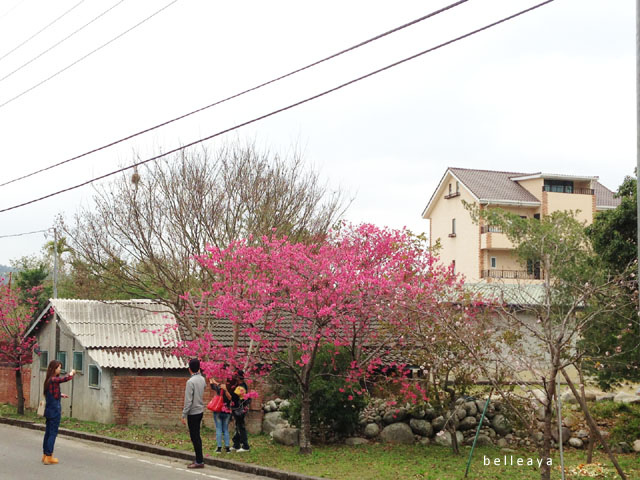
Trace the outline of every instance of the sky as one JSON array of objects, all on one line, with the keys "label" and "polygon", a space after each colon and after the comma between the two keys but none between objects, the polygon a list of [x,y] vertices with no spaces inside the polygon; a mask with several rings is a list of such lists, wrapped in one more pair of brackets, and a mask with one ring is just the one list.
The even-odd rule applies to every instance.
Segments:
[{"label": "sky", "polygon": [[[346,219],[423,232],[429,227],[420,215],[447,167],[590,175],[614,191],[636,165],[635,49],[635,2],[628,0],[557,0],[539,9],[307,103],[204,143],[210,148],[235,140],[255,142],[260,147],[285,154],[297,148],[332,189],[342,189],[352,201]],[[197,0],[0,0],[0,183],[57,163],[245,90],[453,3],[449,1],[395,1],[361,0],[312,2],[247,0],[240,2]],[[100,152],[0,188],[0,210],[84,182],[161,151],[167,151],[289,105],[537,4],[530,0],[470,0],[457,7],[297,75]],[[71,220],[80,205],[90,206],[94,188],[87,186],[0,214],[0,237],[50,228],[57,214]],[[51,233],[0,238],[0,264],[39,252]],[[56,44],[110,8],[108,12],[54,48]],[[167,5],[165,9],[138,26],[134,26]]]}]

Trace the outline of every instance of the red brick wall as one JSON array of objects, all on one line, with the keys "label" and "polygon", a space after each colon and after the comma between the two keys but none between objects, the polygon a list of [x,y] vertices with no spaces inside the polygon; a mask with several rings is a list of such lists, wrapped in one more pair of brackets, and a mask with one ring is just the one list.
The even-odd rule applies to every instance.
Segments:
[{"label": "red brick wall", "polygon": [[[11,367],[0,367],[0,403],[8,403],[13,405],[17,405],[17,397],[15,377],[15,370]],[[30,391],[31,371],[29,367],[24,367],[22,370],[23,388],[23,392],[25,399],[25,406],[28,407],[30,399]]]},{"label": "red brick wall", "polygon": [[140,376],[123,376],[113,376],[112,383],[113,407],[115,422],[119,424],[142,424],[146,423],[160,425],[165,424],[176,424],[180,422],[184,400],[185,385],[188,378],[184,377]]},{"label": "red brick wall", "polygon": [[[137,424],[172,425],[179,424],[182,413],[185,386],[189,377],[139,376],[115,375],[112,380],[113,410],[116,424]],[[260,433],[262,425],[262,393],[265,385],[256,385],[251,388],[258,390],[260,396],[252,401],[251,411],[247,417],[247,428],[250,433]],[[205,425],[213,427],[212,413],[205,409]],[[208,387],[205,391],[205,404],[209,402],[212,392]]]}]

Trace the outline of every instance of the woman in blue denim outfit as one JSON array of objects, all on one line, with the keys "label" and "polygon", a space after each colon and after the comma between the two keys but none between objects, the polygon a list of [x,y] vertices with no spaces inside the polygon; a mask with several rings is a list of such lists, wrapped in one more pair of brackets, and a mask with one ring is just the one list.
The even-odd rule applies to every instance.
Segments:
[{"label": "woman in blue denim outfit", "polygon": [[217,446],[216,453],[221,453],[222,451],[223,437],[224,439],[225,452],[230,453],[229,424],[231,416],[231,410],[230,406],[231,402],[231,395],[226,384],[217,382],[212,378],[210,381],[210,387],[218,395],[222,394],[224,404],[222,412],[213,412],[216,431],[216,438]]},{"label": "woman in blue denim outfit", "polygon": [[61,418],[61,398],[67,398],[67,395],[61,394],[60,389],[60,384],[71,380],[75,374],[75,370],[71,370],[70,374],[64,377],[59,376],[62,365],[58,360],[52,360],[48,365],[44,387],[46,403],[44,415],[46,419],[46,426],[43,444],[43,453],[42,462],[46,465],[55,464],[59,463],[58,459],[52,456]]}]

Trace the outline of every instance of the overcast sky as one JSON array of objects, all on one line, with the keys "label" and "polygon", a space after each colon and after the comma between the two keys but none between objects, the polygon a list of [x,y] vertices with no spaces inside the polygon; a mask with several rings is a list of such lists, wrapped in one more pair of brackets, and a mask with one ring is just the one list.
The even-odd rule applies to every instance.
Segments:
[{"label": "overcast sky", "polygon": [[[347,219],[423,231],[428,227],[420,215],[447,166],[515,171],[595,175],[613,191],[635,167],[635,3],[631,0],[558,0],[533,12],[321,98],[242,129],[219,140],[255,140],[260,146],[285,153],[296,145],[333,188],[341,188],[355,197]],[[0,183],[79,154],[253,86],[438,9],[451,1],[250,1],[178,0],[148,21],[34,89],[0,107]],[[314,69],[107,150],[0,189],[0,209],[80,183],[160,150],[166,151],[298,101],[538,3],[530,0],[471,0],[461,6]],[[0,0],[0,75],[0,104],[4,104],[112,39],[166,5],[171,0]],[[93,188],[88,186],[0,215],[0,236],[49,228],[58,212],[70,219],[80,204],[90,205]],[[46,238],[42,234],[0,239],[0,265],[21,256],[38,253]],[[69,39],[16,72],[10,74],[115,4],[112,10]],[[11,53],[14,48],[78,3],[71,12]]]}]

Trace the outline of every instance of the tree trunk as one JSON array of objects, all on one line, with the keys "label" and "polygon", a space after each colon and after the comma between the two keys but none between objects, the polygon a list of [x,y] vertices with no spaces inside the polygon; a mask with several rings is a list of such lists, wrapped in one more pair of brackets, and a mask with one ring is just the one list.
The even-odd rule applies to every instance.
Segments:
[{"label": "tree trunk", "polygon": [[[550,480],[551,476],[551,467],[548,461],[551,451],[553,408],[554,403],[553,401],[554,397],[557,393],[555,388],[556,384],[557,370],[553,369],[552,374],[545,389],[546,393],[546,403],[544,406],[544,431],[542,447],[540,451],[542,463],[540,470],[540,476],[541,480]],[[563,441],[560,437],[558,440]]]},{"label": "tree trunk", "polygon": [[311,439],[311,428],[310,407],[311,401],[309,387],[308,385],[303,385],[302,389],[301,420],[299,441],[300,445],[300,454],[312,454]]},{"label": "tree trunk", "polygon": [[23,386],[22,371],[20,366],[17,366],[15,372],[16,385],[17,397],[17,413],[20,415],[24,415],[24,405],[25,401],[23,391]]},{"label": "tree trunk", "polygon": [[610,449],[608,443],[602,436],[601,433],[591,415],[586,404],[577,391],[571,379],[564,369],[562,369],[562,373],[566,380],[573,394],[579,402],[580,406],[590,428],[591,432],[595,433],[597,439],[603,447],[605,451],[614,465],[622,480],[626,480],[626,477],[614,454]]}]

